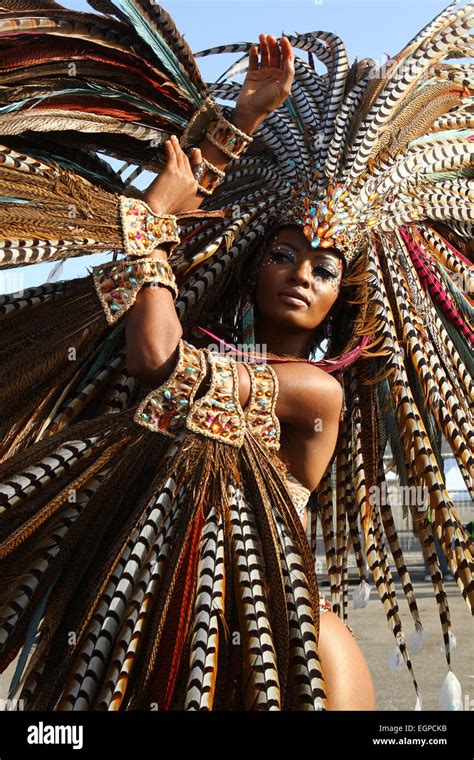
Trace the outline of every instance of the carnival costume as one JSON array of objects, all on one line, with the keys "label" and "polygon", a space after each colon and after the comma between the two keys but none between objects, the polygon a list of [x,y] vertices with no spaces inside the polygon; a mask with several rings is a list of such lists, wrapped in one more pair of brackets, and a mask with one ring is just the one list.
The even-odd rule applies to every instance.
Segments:
[{"label": "carnival costume", "polygon": [[[355,604],[367,604],[367,561],[402,660],[408,665],[419,696],[409,653],[422,645],[423,626],[387,499],[372,498],[387,483],[383,455],[389,442],[401,485],[426,488],[426,499],[408,508],[432,576],[449,670],[442,692],[445,707],[455,707],[458,682],[451,670],[451,619],[434,543],[436,535],[469,610],[474,600],[472,543],[445,487],[440,437],[447,439],[471,495],[473,490],[472,301],[468,294],[473,216],[473,128],[472,63],[445,61],[469,58],[473,7],[453,2],[383,66],[367,58],[350,64],[342,40],[328,32],[310,32],[287,38],[308,60],[296,55],[292,93],[250,138],[232,124],[232,108],[216,101],[236,101],[241,85],[230,79],[246,67],[251,43],[219,46],[194,55],[164,9],[146,0],[89,0],[93,14],[68,11],[52,0],[3,0],[0,24],[0,262],[3,269],[101,252],[114,254],[86,277],[48,283],[1,297],[0,662],[2,670],[22,651],[11,694],[25,701],[27,710],[326,710],[327,698],[318,653],[320,613],[329,608],[348,622],[348,551],[354,549],[360,581]],[[206,327],[253,345],[252,279],[246,278],[278,224],[298,223],[314,248],[338,247],[344,258],[343,309],[318,366],[340,377],[345,399],[336,452],[313,496],[278,459],[280,428],[275,412],[279,380],[271,364],[290,357],[245,358],[253,390],[244,410],[239,403],[236,358],[194,346]],[[123,318],[146,283],[170,288],[184,332],[173,373],[159,388],[146,387],[127,372]],[[232,158],[224,173],[205,161],[199,169],[202,208],[175,216],[154,214],[132,182],[145,169],[158,172],[164,167],[163,142],[178,133],[183,149],[198,145],[205,135]],[[204,55],[243,52],[244,56],[217,83],[204,84],[194,59]],[[415,627],[407,646],[388,558],[390,548]],[[325,602],[315,571],[317,525],[321,526],[331,592]],[[169,264],[149,258],[157,244],[169,246]],[[200,399],[195,394],[210,367],[210,387]],[[310,510],[307,537],[299,518],[302,505]],[[124,161],[119,172],[99,154]],[[36,647],[19,682],[36,634]],[[327,68],[318,74],[315,59]]]}]

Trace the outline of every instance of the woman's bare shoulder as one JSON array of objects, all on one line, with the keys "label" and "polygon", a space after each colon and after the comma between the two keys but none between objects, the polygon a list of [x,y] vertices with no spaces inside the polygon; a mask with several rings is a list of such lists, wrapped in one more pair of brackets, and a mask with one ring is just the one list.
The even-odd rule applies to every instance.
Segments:
[{"label": "woman's bare shoulder", "polygon": [[271,364],[279,380],[279,392],[276,407],[276,413],[282,421],[299,430],[314,429],[314,419],[318,417],[322,419],[338,419],[342,405],[342,388],[338,380],[320,368],[313,365],[301,362]]},{"label": "woman's bare shoulder", "polygon": [[[272,363],[271,365],[277,375],[279,387],[275,412],[280,421],[297,430],[311,432],[314,428],[314,421],[316,417],[323,419],[338,419],[342,404],[342,388],[338,380],[320,368],[304,363],[294,362],[285,364],[281,363]],[[237,362],[237,366],[239,381],[239,399],[243,409],[248,402],[251,388],[249,371],[244,362]]]}]

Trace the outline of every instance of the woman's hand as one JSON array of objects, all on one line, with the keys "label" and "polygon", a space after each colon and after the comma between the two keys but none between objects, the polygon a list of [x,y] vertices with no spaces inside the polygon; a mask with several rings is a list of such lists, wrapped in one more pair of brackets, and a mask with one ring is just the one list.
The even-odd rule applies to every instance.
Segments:
[{"label": "woman's hand", "polygon": [[271,35],[259,34],[260,43],[261,61],[258,61],[258,45],[253,46],[249,53],[249,68],[236,104],[234,123],[245,131],[252,131],[273,111],[282,104],[290,92],[294,76],[294,55],[288,38],[283,35],[280,43]]},{"label": "woman's hand", "polygon": [[194,210],[197,206],[196,199],[198,188],[198,180],[193,176],[192,167],[202,160],[201,150],[197,148],[193,149],[191,156],[191,162],[180,146],[177,137],[174,135],[164,143],[167,161],[166,166],[146,190],[144,194],[144,200],[156,214],[176,214],[186,211]]}]

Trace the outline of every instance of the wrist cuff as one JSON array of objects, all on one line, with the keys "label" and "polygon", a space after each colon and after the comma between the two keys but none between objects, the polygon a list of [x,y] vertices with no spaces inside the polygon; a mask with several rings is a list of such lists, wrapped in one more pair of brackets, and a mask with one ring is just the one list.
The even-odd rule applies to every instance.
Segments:
[{"label": "wrist cuff", "polygon": [[120,216],[122,227],[122,235],[124,252],[129,256],[136,257],[149,256],[155,248],[167,243],[179,244],[180,238],[176,215],[169,214],[155,214],[146,202],[121,195],[119,201]]},{"label": "wrist cuff", "polygon": [[221,115],[211,122],[205,135],[208,140],[221,150],[224,154],[233,159],[238,159],[240,156],[248,147],[253,140],[251,136],[242,131],[223,116]]},{"label": "wrist cuff", "polygon": [[145,283],[156,282],[172,290],[174,301],[178,296],[178,290],[175,277],[170,265],[166,260],[144,259],[138,259],[132,260],[125,258],[118,261],[109,262],[93,268],[93,280],[96,291],[105,313],[108,324],[115,324],[134,304],[138,293]]}]

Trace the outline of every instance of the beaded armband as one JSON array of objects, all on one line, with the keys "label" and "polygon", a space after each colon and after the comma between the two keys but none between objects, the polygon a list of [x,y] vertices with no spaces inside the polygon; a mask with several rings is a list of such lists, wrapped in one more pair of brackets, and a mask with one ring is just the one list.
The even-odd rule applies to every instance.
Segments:
[{"label": "beaded armband", "polygon": [[238,375],[235,360],[230,357],[220,356],[209,350],[208,357],[211,368],[211,380],[209,389],[206,394],[194,404],[186,420],[186,427],[192,431],[235,447],[240,448],[244,440],[246,427],[244,413],[239,401],[239,390]]},{"label": "beaded armband", "polygon": [[122,234],[124,250],[127,255],[138,257],[150,255],[154,249],[164,244],[173,243],[168,254],[179,244],[180,240],[176,216],[171,214],[156,215],[146,202],[133,198],[129,198],[122,195],[119,201],[120,216],[122,227]]},{"label": "beaded armband", "polygon": [[178,431],[182,428],[197,390],[207,373],[206,349],[199,349],[181,338],[178,345],[178,360],[174,370],[166,382],[149,393],[142,401],[135,412],[134,421],[154,432],[160,432],[169,437],[175,437]]},{"label": "beaded armband", "polygon": [[174,274],[170,265],[166,260],[144,259],[132,260],[125,258],[118,261],[110,262],[92,268],[94,286],[103,307],[108,324],[115,324],[134,304],[138,293],[144,284],[158,282],[162,285],[171,289],[176,300],[178,293]]},{"label": "beaded armband", "polygon": [[248,147],[253,140],[252,137],[239,129],[222,115],[211,121],[205,135],[208,140],[221,150],[224,154],[233,159],[238,159],[240,156]]}]

